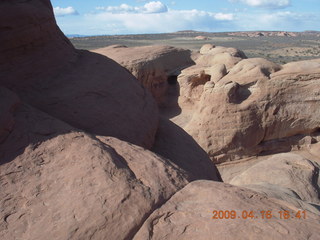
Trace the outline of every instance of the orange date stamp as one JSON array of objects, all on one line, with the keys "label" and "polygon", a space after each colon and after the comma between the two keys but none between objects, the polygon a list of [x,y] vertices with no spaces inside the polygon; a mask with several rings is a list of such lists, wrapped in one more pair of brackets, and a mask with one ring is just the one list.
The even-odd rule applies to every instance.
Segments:
[{"label": "orange date stamp", "polygon": [[287,220],[290,219],[305,219],[307,218],[307,214],[305,210],[300,210],[295,212],[291,211],[284,210],[276,211],[268,210],[262,211],[258,211],[244,210],[240,211],[230,210],[214,210],[212,213],[212,219],[216,220],[229,219],[270,219],[274,218]]}]

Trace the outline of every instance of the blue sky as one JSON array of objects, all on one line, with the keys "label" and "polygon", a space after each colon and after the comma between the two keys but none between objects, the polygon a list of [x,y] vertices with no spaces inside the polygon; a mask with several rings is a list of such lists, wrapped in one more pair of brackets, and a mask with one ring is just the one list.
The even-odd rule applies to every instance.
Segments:
[{"label": "blue sky", "polygon": [[182,30],[193,30],[214,32],[231,31],[276,30],[293,31],[316,30],[320,30],[320,0],[192,0],[163,0],[159,1],[135,0],[125,0],[121,1],[109,0],[52,0],[57,23],[65,34],[100,35],[150,33],[155,33],[172,32]]}]

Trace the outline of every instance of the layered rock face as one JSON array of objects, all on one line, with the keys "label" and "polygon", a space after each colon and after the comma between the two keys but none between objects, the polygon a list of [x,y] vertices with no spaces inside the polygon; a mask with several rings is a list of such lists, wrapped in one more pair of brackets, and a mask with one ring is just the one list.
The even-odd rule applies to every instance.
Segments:
[{"label": "layered rock face", "polygon": [[93,52],[99,53],[111,58],[126,68],[138,79],[141,84],[151,92],[157,103],[161,106],[166,104],[167,91],[170,84],[176,84],[174,78],[177,77],[182,69],[194,64],[191,58],[190,50],[181,49],[168,46],[152,46],[134,47],[128,48],[124,46],[115,45],[104,48],[93,50]]}]

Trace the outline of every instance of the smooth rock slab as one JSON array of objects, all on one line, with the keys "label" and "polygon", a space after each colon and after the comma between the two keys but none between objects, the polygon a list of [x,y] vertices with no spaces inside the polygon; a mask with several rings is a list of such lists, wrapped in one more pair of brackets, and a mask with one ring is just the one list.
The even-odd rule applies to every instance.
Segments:
[{"label": "smooth rock slab", "polygon": [[[275,199],[271,198],[248,189],[236,187],[228,184],[220,183],[209,181],[196,181],[189,184],[177,193],[159,209],[157,210],[148,218],[134,238],[136,240],[144,239],[155,240],[161,239],[176,240],[188,240],[192,239],[203,240],[209,240],[220,239],[233,240],[264,239],[268,240],[273,239],[319,239],[320,235],[320,216],[309,212],[306,219],[299,219],[295,218],[287,219],[281,219],[278,211],[285,210],[295,213],[300,210],[297,206]],[[236,219],[212,219],[214,210],[234,210],[238,213]],[[241,215],[242,211],[254,211],[254,219],[241,219]],[[261,211],[267,211],[272,210],[273,219],[262,219]]]}]

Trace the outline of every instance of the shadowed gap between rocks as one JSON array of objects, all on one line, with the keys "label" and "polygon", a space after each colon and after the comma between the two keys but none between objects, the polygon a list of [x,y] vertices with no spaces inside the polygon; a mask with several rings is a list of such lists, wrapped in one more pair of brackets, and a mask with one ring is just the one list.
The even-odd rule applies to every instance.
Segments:
[{"label": "shadowed gap between rocks", "polygon": [[167,118],[171,118],[176,116],[180,114],[182,110],[178,103],[178,99],[180,95],[180,85],[178,81],[177,82],[178,75],[181,73],[176,73],[174,74],[168,75],[167,80],[167,88],[164,105],[160,106],[159,107],[160,113]]},{"label": "shadowed gap between rocks", "polygon": [[294,147],[298,147],[300,142],[303,141],[308,141],[303,138],[310,136],[310,140],[309,144],[313,144],[317,142],[316,138],[320,137],[320,128],[317,128],[308,135],[302,134],[298,134],[293,136],[277,139],[265,141],[260,142],[259,144],[262,148],[262,151],[257,155],[262,156],[264,156],[272,154],[283,153],[292,151]]}]

